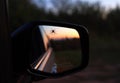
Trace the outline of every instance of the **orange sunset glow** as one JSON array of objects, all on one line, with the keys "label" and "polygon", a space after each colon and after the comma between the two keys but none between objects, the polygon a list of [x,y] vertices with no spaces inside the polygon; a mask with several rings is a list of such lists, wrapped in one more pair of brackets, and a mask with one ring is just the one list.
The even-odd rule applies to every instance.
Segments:
[{"label": "orange sunset glow", "polygon": [[79,33],[78,34],[77,30],[70,28],[61,27],[53,26],[49,26],[43,25],[41,26],[40,24],[39,29],[42,35],[44,43],[45,48],[47,49],[48,48],[48,44],[50,39],[60,40],[65,39],[79,38],[80,38]]},{"label": "orange sunset glow", "polygon": [[[52,26],[44,26],[44,29],[47,35],[50,39],[62,39],[69,38],[67,39],[76,38],[80,38],[79,34],[78,33],[75,29],[69,28],[60,27]],[[53,31],[53,32],[52,33],[52,31]]]}]

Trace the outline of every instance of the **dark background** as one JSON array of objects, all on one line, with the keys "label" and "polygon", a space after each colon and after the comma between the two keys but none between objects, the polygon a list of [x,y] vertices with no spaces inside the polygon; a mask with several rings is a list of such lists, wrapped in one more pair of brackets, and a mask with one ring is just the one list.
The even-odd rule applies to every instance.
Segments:
[{"label": "dark background", "polygon": [[65,77],[58,79],[54,79],[42,80],[41,82],[45,83],[49,82],[55,83],[59,81],[61,83],[75,83],[73,82],[80,83],[119,83],[120,81],[120,52],[119,50],[120,46],[119,42],[120,42],[120,16],[120,7],[118,6],[114,9],[107,11],[104,10],[104,6],[103,8],[100,3],[95,3],[91,4],[87,2],[83,2],[79,0],[76,2],[72,3],[71,0],[50,0],[52,4],[52,8],[49,9],[47,8],[48,4],[46,1],[47,0],[39,0],[39,7],[36,5],[35,5],[33,1],[29,0],[9,0],[9,10],[10,28],[11,32],[12,32],[20,26],[28,22],[38,20],[46,20],[61,21],[73,23],[82,25],[86,27],[89,31],[90,41],[90,61],[88,66],[84,71],[76,73],[76,74]]}]

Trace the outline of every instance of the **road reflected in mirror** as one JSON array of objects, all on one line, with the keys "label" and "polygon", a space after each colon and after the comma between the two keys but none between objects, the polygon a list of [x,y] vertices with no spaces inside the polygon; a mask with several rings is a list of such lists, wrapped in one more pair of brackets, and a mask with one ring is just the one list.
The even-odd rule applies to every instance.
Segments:
[{"label": "road reflected in mirror", "polygon": [[49,73],[59,73],[73,69],[79,67],[81,64],[81,53],[80,36],[76,29],[70,28],[54,26],[51,26],[41,25],[40,24],[39,29],[42,35],[45,49],[46,49],[46,52],[41,55],[40,56],[31,66],[33,69],[46,72]]}]

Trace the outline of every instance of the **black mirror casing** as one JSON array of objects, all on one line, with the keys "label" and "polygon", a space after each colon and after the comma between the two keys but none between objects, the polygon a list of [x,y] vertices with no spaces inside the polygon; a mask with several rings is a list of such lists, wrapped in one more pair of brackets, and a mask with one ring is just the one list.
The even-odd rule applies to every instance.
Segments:
[{"label": "black mirror casing", "polygon": [[[82,70],[88,65],[89,57],[89,40],[88,33],[87,29],[83,26],[69,23],[60,22],[44,21],[35,21],[33,22],[28,23],[24,25],[23,25],[14,32],[11,35],[12,39],[13,51],[13,62],[14,72],[17,73],[15,72],[19,73],[23,72],[27,70],[32,76],[49,77],[60,77],[77,72]],[[41,55],[40,51],[45,51],[45,46],[44,48],[43,43],[42,36],[37,34],[39,34],[39,32],[38,28],[34,28],[38,26],[36,25],[48,25],[55,26],[70,27],[76,29],[80,35],[81,39],[80,38],[81,43],[82,55],[82,62],[80,66],[74,69],[69,70],[62,73],[54,74],[38,71],[31,68],[29,64],[36,58],[40,55]],[[33,55],[37,55],[35,57],[31,59],[32,54]],[[34,34],[34,35],[31,34],[35,33]],[[38,37],[39,35],[39,39]]]}]

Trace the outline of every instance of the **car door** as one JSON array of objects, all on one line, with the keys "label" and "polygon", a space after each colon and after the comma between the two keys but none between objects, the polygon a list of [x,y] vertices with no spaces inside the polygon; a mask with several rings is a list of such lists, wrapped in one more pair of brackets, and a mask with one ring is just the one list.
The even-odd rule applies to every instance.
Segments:
[{"label": "car door", "polygon": [[7,4],[7,0],[0,0],[0,83],[12,83],[12,71],[11,56],[11,42],[9,28],[8,21],[8,17]]}]

